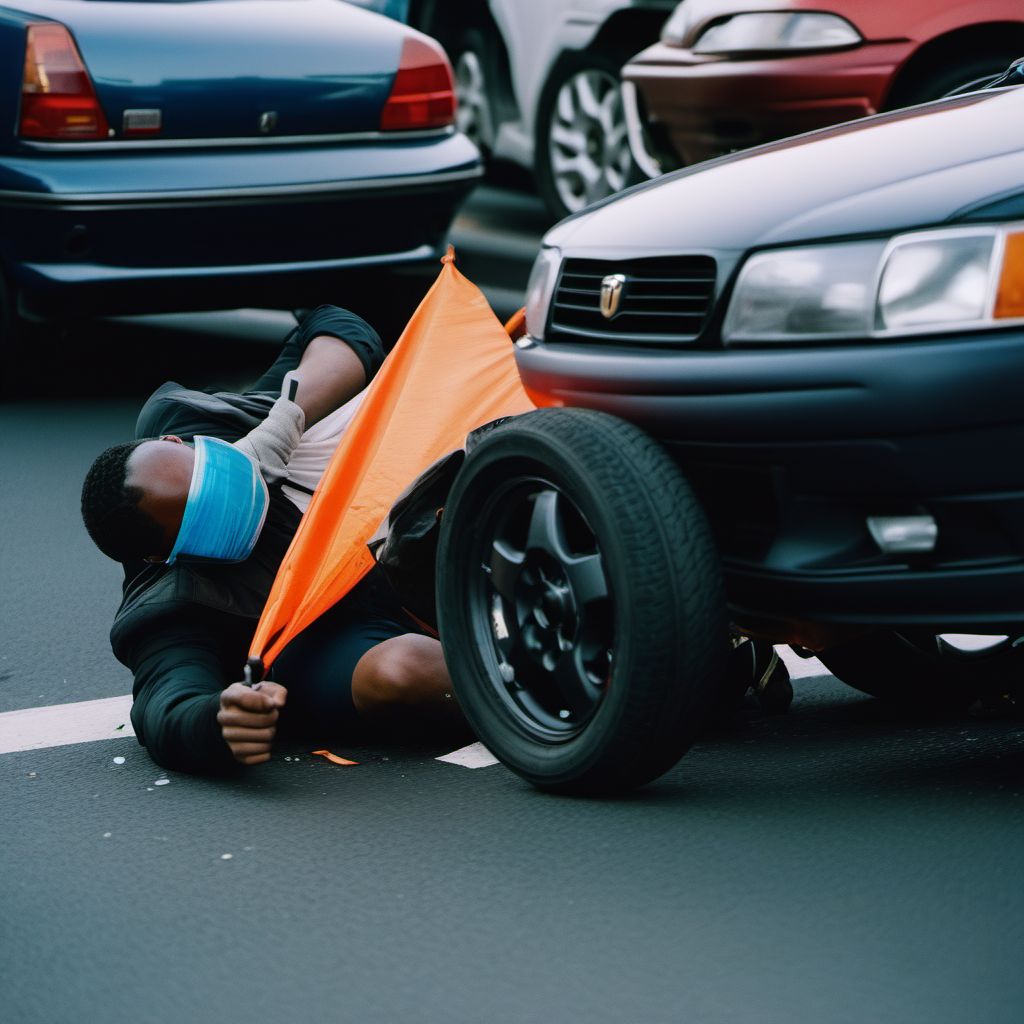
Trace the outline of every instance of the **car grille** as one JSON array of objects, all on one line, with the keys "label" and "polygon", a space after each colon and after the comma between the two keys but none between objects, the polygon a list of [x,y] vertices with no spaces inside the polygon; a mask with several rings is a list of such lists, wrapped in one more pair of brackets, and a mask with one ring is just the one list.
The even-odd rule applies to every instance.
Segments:
[{"label": "car grille", "polygon": [[[604,342],[628,342],[659,345],[691,342],[701,334],[712,305],[716,273],[715,260],[706,256],[681,256],[636,259],[619,261],[567,259],[562,269],[552,306],[546,340],[553,342],[589,341]],[[610,319],[601,312],[602,283],[611,275],[620,275],[625,278],[618,309]]]}]

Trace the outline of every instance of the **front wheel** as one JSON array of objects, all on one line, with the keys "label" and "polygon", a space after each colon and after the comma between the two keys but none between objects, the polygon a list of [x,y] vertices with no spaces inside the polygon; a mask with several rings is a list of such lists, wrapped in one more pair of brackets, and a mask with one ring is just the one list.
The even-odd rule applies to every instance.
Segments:
[{"label": "front wheel", "polygon": [[539,192],[553,215],[560,219],[640,181],[643,177],[632,157],[621,90],[620,65],[606,56],[595,53],[581,53],[560,62],[542,93],[537,113],[535,172]]},{"label": "front wheel", "polygon": [[457,699],[481,741],[508,767],[539,788],[564,792],[618,792],[642,785],[669,770],[688,749],[721,683],[728,646],[727,622],[718,561],[703,512],[675,464],[655,442],[630,424],[589,410],[541,410],[496,427],[469,455],[454,485],[443,517],[438,562],[438,626]]}]

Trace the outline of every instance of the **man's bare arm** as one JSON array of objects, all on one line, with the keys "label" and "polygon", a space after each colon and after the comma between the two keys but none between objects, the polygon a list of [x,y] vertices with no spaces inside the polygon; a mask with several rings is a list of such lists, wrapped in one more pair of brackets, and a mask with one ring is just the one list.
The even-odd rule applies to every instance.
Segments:
[{"label": "man's bare arm", "polygon": [[334,410],[347,402],[366,386],[366,373],[362,361],[344,341],[330,335],[319,335],[309,343],[292,375],[299,382],[295,401],[304,411],[306,429]]}]

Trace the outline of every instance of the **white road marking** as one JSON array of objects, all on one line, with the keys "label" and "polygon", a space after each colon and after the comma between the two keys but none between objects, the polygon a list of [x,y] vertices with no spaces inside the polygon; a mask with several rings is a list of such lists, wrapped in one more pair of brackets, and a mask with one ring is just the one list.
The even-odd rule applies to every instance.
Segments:
[{"label": "white road marking", "polygon": [[132,700],[130,694],[119,697],[13,711],[0,714],[0,754],[111,739],[121,739],[135,736],[129,717]]},{"label": "white road marking", "polygon": [[494,757],[488,749],[478,742],[462,748],[443,756],[436,758],[436,760],[472,769],[488,767],[499,763],[498,759]]},{"label": "white road marking", "polygon": [[[0,713],[0,754],[135,736],[129,717],[132,700],[130,695],[118,697]],[[472,769],[488,767],[500,763],[482,743],[475,743],[435,759],[442,762]],[[794,679],[830,675],[828,671],[817,658],[802,659],[783,644],[776,648]]]}]

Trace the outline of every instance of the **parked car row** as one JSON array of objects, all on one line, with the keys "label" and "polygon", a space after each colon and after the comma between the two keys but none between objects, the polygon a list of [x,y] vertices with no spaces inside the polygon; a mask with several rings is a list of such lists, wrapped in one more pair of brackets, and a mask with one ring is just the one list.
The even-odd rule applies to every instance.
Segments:
[{"label": "parked car row", "polygon": [[23,0],[0,9],[0,298],[0,339],[10,334],[13,320],[256,304],[295,308],[329,295],[337,301],[364,295],[383,270],[404,270],[414,292],[425,281],[457,208],[482,174],[480,152],[529,167],[554,217],[577,212],[649,175],[759,142],[928,98],[985,80],[1024,50],[1024,18],[1014,0],[937,0],[911,5],[866,5],[849,0],[501,0],[203,0],[185,5],[133,0]]},{"label": "parked car row", "polygon": [[990,80],[1024,50],[1024,12],[1017,0],[920,0],[899,4],[867,4],[858,0],[518,0],[350,0],[404,21],[440,40],[452,57],[460,106],[457,123],[486,153],[528,167],[553,217],[560,219],[637,181],[720,154],[879,112],[923,102]]}]

